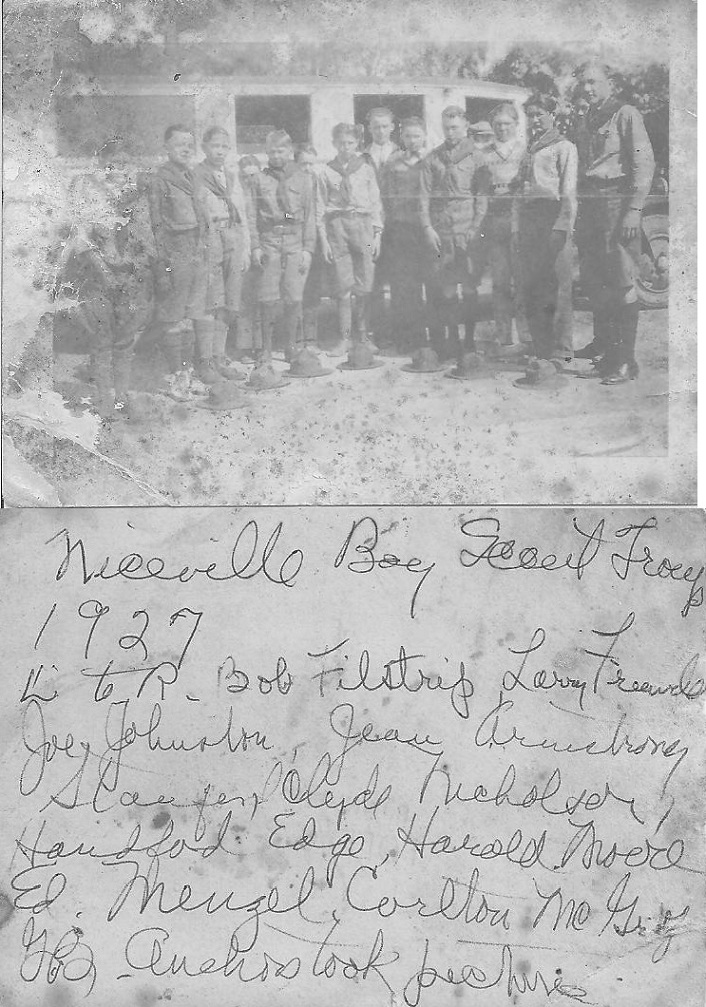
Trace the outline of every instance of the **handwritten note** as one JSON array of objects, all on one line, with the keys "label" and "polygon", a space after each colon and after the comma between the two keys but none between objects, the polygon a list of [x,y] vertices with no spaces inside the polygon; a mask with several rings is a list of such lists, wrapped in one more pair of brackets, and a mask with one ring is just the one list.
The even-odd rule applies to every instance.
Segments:
[{"label": "handwritten note", "polygon": [[4,643],[0,721],[0,1002],[4,1005],[239,1005],[414,1007],[589,1004],[598,1007],[691,1007],[704,999],[704,625],[704,515],[667,510],[307,509],[280,510],[90,511],[1,514]]}]

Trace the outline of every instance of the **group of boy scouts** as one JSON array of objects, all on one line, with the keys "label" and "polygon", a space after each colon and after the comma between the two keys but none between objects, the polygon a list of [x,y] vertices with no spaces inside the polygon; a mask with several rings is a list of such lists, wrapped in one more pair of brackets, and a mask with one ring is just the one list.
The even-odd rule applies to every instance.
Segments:
[{"label": "group of boy scouts", "polygon": [[[411,356],[410,370],[436,371],[454,359],[458,378],[484,365],[474,346],[480,280],[488,270],[492,278],[496,358],[526,374],[515,382],[518,388],[547,385],[576,357],[592,360],[592,370],[576,372],[614,386],[638,376],[635,348],[639,313],[636,286],[641,250],[641,213],[654,176],[654,155],[639,111],[616,93],[607,70],[591,65],[581,72],[581,99],[588,110],[572,140],[556,127],[557,100],[549,94],[533,94],[526,103],[527,143],[520,138],[517,107],[502,103],[490,115],[494,140],[483,148],[472,138],[464,109],[452,104],[442,112],[443,143],[427,152],[425,121],[412,116],[399,123],[400,149],[391,139],[396,124],[389,109],[373,109],[368,120],[373,142],[361,152],[360,126],[340,122],[332,131],[336,157],[321,166],[311,145],[295,147],[285,131],[272,131],[266,138],[266,167],[250,154],[240,160],[240,173],[225,166],[231,151],[229,132],[213,125],[201,139],[204,159],[193,167],[194,135],[183,125],[169,126],[165,135],[166,160],[149,175],[147,190],[153,245],[152,281],[136,249],[130,266],[130,239],[104,241],[92,234],[74,248],[74,260],[84,260],[84,302],[95,308],[84,324],[94,330],[94,375],[102,416],[127,414],[130,346],[143,321],[144,295],[151,282],[167,368],[166,391],[182,401],[210,392],[215,404],[228,382],[246,379],[252,389],[276,387],[286,379],[271,364],[278,330],[291,376],[313,377],[323,373],[316,320],[322,294],[336,298],[339,340],[327,353],[347,356],[343,367],[362,369],[379,365],[378,352]],[[572,264],[574,239],[578,249],[582,288],[593,312],[593,339],[587,347],[573,347]],[[235,358],[253,360],[249,375],[226,359],[226,340],[235,325]],[[116,233],[135,228],[135,213],[120,208]],[[527,332],[518,340],[515,319],[521,313]]]}]

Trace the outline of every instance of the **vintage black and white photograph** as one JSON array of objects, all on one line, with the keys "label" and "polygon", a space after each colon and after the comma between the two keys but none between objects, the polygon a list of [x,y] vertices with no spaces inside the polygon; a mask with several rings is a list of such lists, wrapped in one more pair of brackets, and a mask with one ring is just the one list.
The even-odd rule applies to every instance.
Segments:
[{"label": "vintage black and white photograph", "polygon": [[695,323],[693,317],[693,130],[694,4],[676,3],[407,4],[213,0],[144,0],[32,3],[5,4],[3,367],[4,500],[10,505],[451,503],[456,502],[692,502],[695,498]]}]

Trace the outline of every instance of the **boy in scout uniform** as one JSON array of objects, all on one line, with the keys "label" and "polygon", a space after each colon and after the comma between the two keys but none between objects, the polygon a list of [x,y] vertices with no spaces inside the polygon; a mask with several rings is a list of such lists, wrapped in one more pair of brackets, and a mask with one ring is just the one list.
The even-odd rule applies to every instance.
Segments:
[{"label": "boy in scout uniform", "polygon": [[382,228],[382,204],[374,169],[358,151],[358,134],[354,124],[338,123],[331,136],[338,155],[321,170],[317,202],[317,223],[323,256],[333,267],[338,303],[340,336],[343,345],[336,349],[341,352],[352,335],[356,342],[367,344],[372,352],[373,347],[368,337],[368,305],[373,286],[375,262],[379,254]]},{"label": "boy in scout uniform", "polygon": [[251,234],[252,260],[259,273],[257,281],[257,295],[260,306],[263,344],[262,362],[270,362],[275,321],[280,302],[284,302],[285,356],[290,362],[302,347],[302,295],[316,244],[316,228],[313,185],[311,178],[292,160],[293,146],[291,138],[285,131],[272,131],[266,138],[268,165],[260,174],[253,176],[254,224]]},{"label": "boy in scout uniform", "polygon": [[250,238],[245,199],[237,174],[226,168],[225,161],[230,151],[230,138],[226,130],[214,125],[203,135],[202,146],[206,158],[194,169],[203,186],[209,219],[208,246],[208,311],[213,314],[213,321],[196,321],[196,331],[201,357],[199,376],[202,381],[211,384],[223,378],[239,378],[239,373],[228,366],[225,351],[228,326],[240,312],[243,273],[250,265]]},{"label": "boy in scout uniform", "polygon": [[582,96],[588,105],[580,147],[581,157],[579,176],[579,213],[577,225],[577,241],[582,286],[591,303],[594,322],[594,340],[576,355],[596,361],[595,374],[605,384],[614,385],[638,376],[635,354],[639,309],[636,287],[641,251],[641,215],[653,179],[655,167],[653,151],[641,114],[635,107],[616,96],[609,74],[604,67],[590,64],[579,73]]},{"label": "boy in scout uniform", "polygon": [[[576,214],[577,151],[575,145],[563,136],[556,125],[555,114],[558,102],[551,94],[534,94],[524,103],[531,139],[516,181],[512,186],[519,195],[519,269],[523,293],[522,297],[535,356],[553,363],[555,370],[561,370],[573,357],[573,317],[572,294],[573,231]],[[555,375],[548,366],[544,374],[551,378]]]},{"label": "boy in scout uniform", "polygon": [[419,219],[419,206],[422,168],[426,141],[426,128],[423,120],[417,117],[410,117],[401,122],[401,138],[404,149],[396,151],[382,167],[379,178],[385,223],[384,238],[387,253],[393,345],[411,353],[422,344],[424,330],[424,307],[422,290],[425,270],[425,242]]},{"label": "boy in scout uniform", "polygon": [[206,305],[208,276],[206,262],[209,220],[200,179],[190,167],[194,152],[194,137],[188,126],[177,124],[167,127],[164,138],[167,160],[156,168],[150,178],[148,192],[150,215],[158,260],[156,286],[159,318],[166,328],[163,345],[170,373],[167,382],[174,397],[190,398],[190,365],[193,352],[193,322],[211,322]]},{"label": "boy in scout uniform", "polygon": [[[467,135],[468,123],[464,110],[458,106],[449,106],[442,112],[442,125],[445,141],[426,156],[422,167],[419,212],[430,264],[427,289],[429,302],[436,320],[431,333],[434,347],[440,355],[453,355],[458,352],[457,333],[458,323],[465,323],[465,350],[474,350],[473,336],[478,312],[478,285],[483,271],[479,242],[480,227],[487,210],[490,185],[482,154]],[[447,348],[444,341],[445,326],[449,330],[451,346]],[[459,303],[456,290],[460,283],[463,291],[463,302]]]}]

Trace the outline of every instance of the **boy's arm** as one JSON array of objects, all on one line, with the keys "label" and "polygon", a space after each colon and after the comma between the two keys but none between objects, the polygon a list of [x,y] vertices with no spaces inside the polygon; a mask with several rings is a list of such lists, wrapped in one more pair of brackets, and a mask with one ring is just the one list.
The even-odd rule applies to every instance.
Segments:
[{"label": "boy's arm", "polygon": [[368,196],[371,209],[371,218],[374,231],[381,232],[383,228],[383,210],[380,191],[377,180],[375,170],[372,165],[368,165],[369,176],[368,183]]},{"label": "boy's arm", "polygon": [[237,173],[231,174],[231,198],[240,218],[240,222],[243,229],[244,242],[245,248],[250,249],[250,221],[247,207],[245,194]]},{"label": "boy's arm", "polygon": [[557,166],[559,174],[559,183],[561,208],[553,229],[555,231],[564,231],[570,236],[573,230],[577,212],[577,192],[578,154],[576,146],[569,141],[564,141],[559,147],[557,154]]},{"label": "boy's arm", "polygon": [[645,127],[642,114],[636,109],[627,105],[618,112],[618,128],[622,144],[628,151],[628,162],[627,171],[630,188],[630,200],[629,209],[637,211],[642,211],[653,182],[655,167],[653,148]]},{"label": "boy's arm", "polygon": [[430,200],[433,189],[433,167],[431,159],[431,155],[427,155],[422,163],[420,178],[419,209],[420,222],[423,229],[427,232],[433,230],[430,215]]},{"label": "boy's arm", "polygon": [[328,188],[325,169],[316,177],[315,219],[317,232],[322,245],[327,239],[325,211],[327,200],[327,192]]},{"label": "boy's arm", "polygon": [[247,210],[251,252],[257,251],[260,247],[260,238],[257,223],[257,203],[259,187],[259,182],[257,176],[252,180],[252,184],[248,186],[245,195],[246,208]]},{"label": "boy's arm", "polygon": [[492,185],[492,178],[489,166],[482,160],[474,173],[472,183],[472,188],[474,192],[474,215],[473,230],[474,234],[478,232],[487,213]]},{"label": "boy's arm", "polygon": [[166,187],[163,181],[156,176],[151,176],[147,188],[147,195],[151,226],[154,237],[157,261],[164,261],[168,258],[164,242],[165,236],[165,227],[162,207],[164,198],[166,194]]},{"label": "boy's arm", "polygon": [[303,250],[310,253],[313,256],[316,246],[317,234],[316,209],[316,205],[314,183],[314,179],[307,179],[306,196],[304,203],[303,242]]}]

